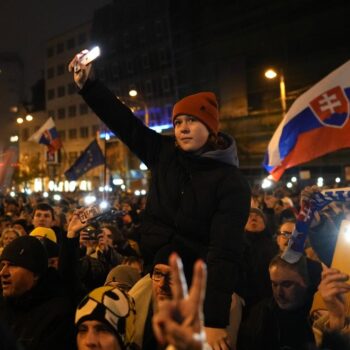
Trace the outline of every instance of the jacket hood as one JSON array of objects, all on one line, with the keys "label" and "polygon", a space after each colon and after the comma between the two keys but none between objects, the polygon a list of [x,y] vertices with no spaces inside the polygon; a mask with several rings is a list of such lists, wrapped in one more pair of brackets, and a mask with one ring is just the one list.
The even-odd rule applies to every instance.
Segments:
[{"label": "jacket hood", "polygon": [[236,143],[233,137],[227,134],[221,133],[218,134],[223,137],[227,142],[229,146],[225,149],[221,150],[217,150],[205,152],[200,156],[213,159],[217,161],[238,167],[239,165],[239,161],[238,159]]}]

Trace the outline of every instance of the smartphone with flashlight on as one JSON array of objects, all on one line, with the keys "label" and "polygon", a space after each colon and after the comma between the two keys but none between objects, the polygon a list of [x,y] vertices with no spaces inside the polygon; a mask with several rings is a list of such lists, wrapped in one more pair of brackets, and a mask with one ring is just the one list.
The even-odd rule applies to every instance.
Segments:
[{"label": "smartphone with flashlight on", "polygon": [[[95,46],[95,47],[88,51],[83,55],[79,58],[79,64],[86,65],[90,63],[100,56],[101,52],[100,53],[100,48],[97,46]],[[75,65],[74,68],[74,72],[76,73],[80,71],[80,69],[79,65]]]}]

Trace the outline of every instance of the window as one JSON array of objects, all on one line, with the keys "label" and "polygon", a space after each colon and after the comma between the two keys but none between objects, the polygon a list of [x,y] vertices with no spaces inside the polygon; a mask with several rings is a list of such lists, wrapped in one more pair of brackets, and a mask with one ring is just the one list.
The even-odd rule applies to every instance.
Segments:
[{"label": "window", "polygon": [[88,108],[87,104],[83,103],[79,105],[79,111],[80,115],[83,115],[88,113]]},{"label": "window", "polygon": [[125,48],[129,48],[130,46],[130,36],[128,32],[124,32],[126,33],[123,33],[123,44]]},{"label": "window", "polygon": [[70,164],[74,162],[75,162],[75,161],[78,157],[78,152],[68,152],[68,159]]},{"label": "window", "polygon": [[68,116],[71,117],[75,117],[77,113],[77,110],[76,105],[70,105],[68,108]]},{"label": "window", "polygon": [[69,129],[68,133],[69,135],[69,139],[76,139],[77,137],[77,129]]},{"label": "window", "polygon": [[57,95],[58,97],[62,97],[65,96],[65,86],[59,86],[57,89]]},{"label": "window", "polygon": [[54,120],[55,118],[55,111],[53,110],[48,110],[48,116],[53,118]]},{"label": "window", "polygon": [[47,57],[49,58],[53,56],[54,54],[54,48],[52,47],[48,47],[47,50]]},{"label": "window", "polygon": [[74,82],[70,83],[67,86],[67,90],[69,95],[75,94],[77,92],[77,88]]},{"label": "window", "polygon": [[149,56],[146,52],[145,54],[142,54],[142,62],[143,68],[148,69],[146,68],[150,68],[150,63]]},{"label": "window", "polygon": [[146,94],[147,96],[151,96],[153,93],[153,87],[152,82],[151,80],[147,80],[145,83],[145,88]]},{"label": "window", "polygon": [[169,92],[170,90],[170,81],[168,76],[162,76],[162,88],[163,92]]},{"label": "window", "polygon": [[69,38],[66,43],[67,49],[73,49],[75,46],[75,41],[74,37],[70,38]]},{"label": "window", "polygon": [[55,90],[53,89],[49,89],[47,92],[47,99],[50,100],[54,99],[55,97]]},{"label": "window", "polygon": [[98,125],[94,125],[91,127],[92,131],[92,135],[95,136],[96,136],[100,129],[100,126]]},{"label": "window", "polygon": [[118,63],[112,63],[111,69],[112,77],[112,78],[116,79],[119,78],[119,67]]},{"label": "window", "polygon": [[54,77],[54,69],[55,68],[51,67],[47,69],[47,79],[50,79]]},{"label": "window", "polygon": [[80,130],[80,137],[83,138],[88,138],[89,136],[89,128],[87,127],[81,127]]},{"label": "window", "polygon": [[133,73],[134,71],[132,61],[128,60],[127,59],[126,65],[127,63],[127,72],[129,73]]},{"label": "window", "polygon": [[164,33],[164,26],[162,20],[156,20],[155,23],[155,33],[157,37],[161,37]]},{"label": "window", "polygon": [[146,27],[143,26],[139,27],[138,32],[139,41],[142,43],[145,43],[146,41],[146,33],[145,28]]},{"label": "window", "polygon": [[59,119],[64,119],[66,116],[66,112],[65,108],[59,108],[57,111],[58,120]]},{"label": "window", "polygon": [[64,43],[62,42],[58,43],[57,42],[56,49],[56,53],[58,54],[63,52],[64,48]]},{"label": "window", "polygon": [[168,63],[168,58],[166,50],[167,49],[161,48],[158,53],[159,57],[160,64],[164,64]]},{"label": "window", "polygon": [[61,64],[57,66],[57,75],[59,76],[64,74],[65,70],[65,65],[63,64]]},{"label": "window", "polygon": [[58,130],[58,134],[60,139],[62,140],[60,141],[65,141],[66,139],[66,131],[64,130]]},{"label": "window", "polygon": [[78,44],[81,45],[85,43],[87,39],[87,37],[86,33],[80,33],[78,36]]}]

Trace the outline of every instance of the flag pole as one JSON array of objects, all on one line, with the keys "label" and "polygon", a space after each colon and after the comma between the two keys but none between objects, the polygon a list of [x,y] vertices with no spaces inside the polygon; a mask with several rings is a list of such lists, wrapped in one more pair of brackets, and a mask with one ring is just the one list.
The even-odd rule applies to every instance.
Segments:
[{"label": "flag pole", "polygon": [[107,163],[106,159],[107,149],[107,142],[109,139],[109,134],[107,134],[107,128],[105,128],[104,148],[104,178],[103,182],[104,182],[103,200],[106,201],[108,200],[108,194],[106,190],[107,188]]}]

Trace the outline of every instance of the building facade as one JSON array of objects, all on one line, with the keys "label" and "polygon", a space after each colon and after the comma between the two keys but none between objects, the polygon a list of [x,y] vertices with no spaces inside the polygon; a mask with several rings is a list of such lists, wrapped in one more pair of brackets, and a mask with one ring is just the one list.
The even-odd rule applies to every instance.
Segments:
[{"label": "building facade", "polygon": [[[58,164],[54,174],[58,181],[64,181],[64,171],[71,166],[93,139],[97,138],[99,133],[103,128],[102,124],[95,114],[91,111],[78,94],[78,89],[73,80],[72,73],[68,71],[68,64],[75,54],[85,49],[91,48],[91,22],[88,22],[48,40],[46,47],[45,68],[45,72],[46,108],[48,117],[52,117],[54,121],[63,145],[61,150]],[[91,171],[83,178],[98,183],[102,180],[101,175],[101,167]]]}]

